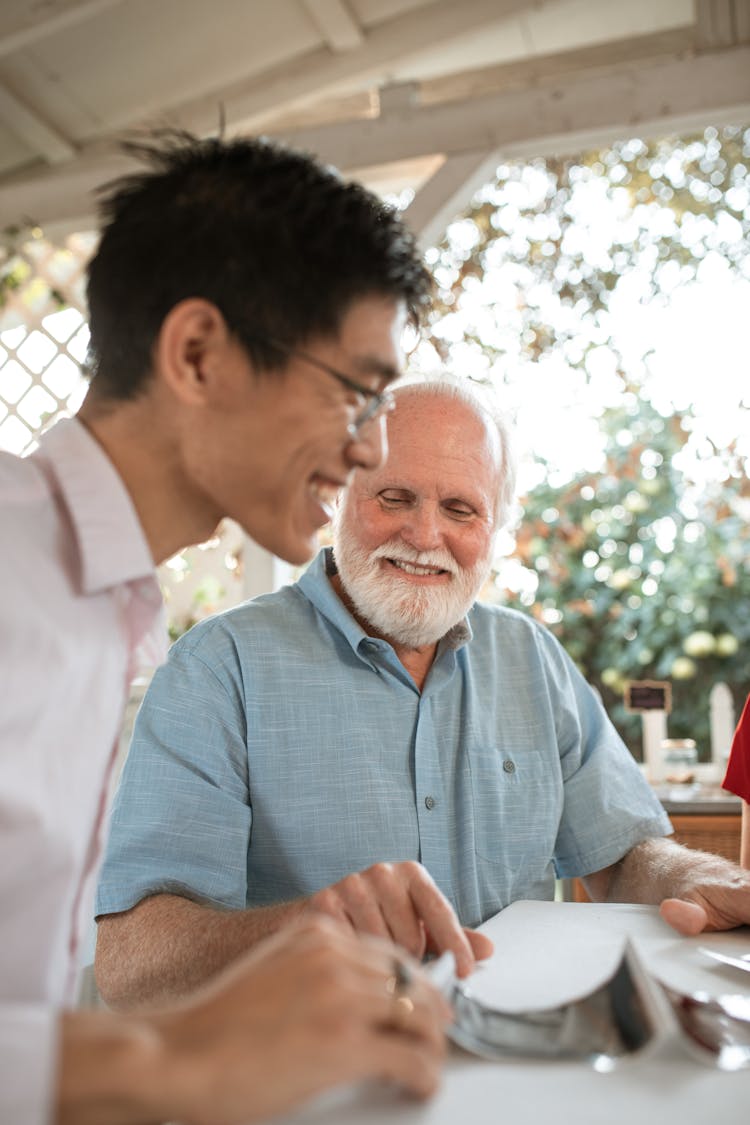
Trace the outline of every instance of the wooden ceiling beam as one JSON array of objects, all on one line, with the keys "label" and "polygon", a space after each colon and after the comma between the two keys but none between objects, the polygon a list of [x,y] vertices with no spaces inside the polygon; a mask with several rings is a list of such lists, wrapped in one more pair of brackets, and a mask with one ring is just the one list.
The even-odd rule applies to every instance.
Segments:
[{"label": "wooden ceiling beam", "polygon": [[750,0],[735,0],[734,15],[736,38],[737,43],[746,43],[750,42]]},{"label": "wooden ceiling beam", "polygon": [[215,128],[219,102],[224,106],[227,119],[236,128],[245,130],[257,128],[267,113],[277,114],[280,107],[295,109],[313,97],[318,100],[329,92],[344,91],[354,81],[361,87],[362,81],[378,82],[384,68],[405,58],[405,44],[418,43],[420,51],[440,46],[457,35],[487,27],[527,7],[529,0],[465,0],[459,5],[453,0],[436,0],[426,12],[421,8],[368,29],[361,47],[333,54],[327,46],[315,49],[296,59],[278,65],[250,79],[238,82],[176,106],[165,107],[163,116],[184,127],[203,134]]},{"label": "wooden ceiling beam", "polygon": [[43,4],[29,4],[27,13],[14,23],[5,20],[0,31],[0,57],[5,56],[49,36],[56,32],[67,29],[96,16],[105,10],[121,4],[124,0],[49,0]]},{"label": "wooden ceiling beam", "polygon": [[696,54],[695,27],[683,27],[544,55],[540,55],[494,66],[473,69],[423,81],[420,85],[420,103],[425,105],[478,96],[515,87],[522,88],[535,84],[542,85],[576,74],[603,72],[608,74],[632,65]]},{"label": "wooden ceiling beam", "polygon": [[468,206],[472,197],[481,187],[492,179],[500,158],[499,153],[482,151],[468,152],[450,156],[434,174],[419,189],[403,214],[405,219],[417,237],[423,249],[433,245],[440,239],[451,220]]},{"label": "wooden ceiling beam", "polygon": [[76,151],[74,146],[58,131],[6,87],[0,84],[0,118],[12,132],[48,164],[59,164],[73,158]]},{"label": "wooden ceiling beam", "polygon": [[696,39],[700,47],[714,48],[744,43],[750,41],[750,0],[696,0]]},{"label": "wooden ceiling beam", "polygon": [[739,47],[689,57],[630,66],[614,74],[570,75],[547,84],[514,89],[467,100],[403,109],[382,119],[359,120],[355,126],[341,123],[314,129],[283,132],[283,140],[318,153],[323,159],[348,169],[440,152],[449,155],[471,151],[501,151],[507,155],[529,155],[535,152],[573,151],[578,147],[609,142],[616,137],[693,128],[710,123],[741,122],[750,117],[750,47]]},{"label": "wooden ceiling beam", "polygon": [[[465,155],[468,166],[483,154],[499,153],[502,159],[574,152],[586,147],[610,143],[618,137],[665,133],[750,120],[750,45],[629,64],[609,73],[605,70],[558,76],[546,82],[535,79],[527,85],[434,105],[414,105],[406,95],[400,107],[386,97],[389,110],[383,117],[297,130],[274,131],[274,135],[312,151],[351,174],[363,169],[426,157]],[[113,152],[110,141],[84,147],[69,164],[7,176],[0,183],[0,229],[27,214],[43,225],[61,221],[85,230],[93,224],[92,190],[102,182],[132,166]]]},{"label": "wooden ceiling beam", "polygon": [[363,46],[365,39],[363,30],[343,0],[300,0],[312,19],[317,29],[334,52],[346,51]]}]

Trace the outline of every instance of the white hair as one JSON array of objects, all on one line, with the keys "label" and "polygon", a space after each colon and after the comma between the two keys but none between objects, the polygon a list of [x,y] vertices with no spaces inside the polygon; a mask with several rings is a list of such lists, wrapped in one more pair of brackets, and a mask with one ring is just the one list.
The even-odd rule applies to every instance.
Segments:
[{"label": "white hair", "polygon": [[517,463],[510,421],[500,406],[491,387],[448,373],[442,373],[435,375],[416,376],[409,375],[394,386],[393,390],[397,403],[400,398],[408,396],[440,397],[460,402],[471,410],[482,420],[488,420],[497,432],[500,447],[498,488],[495,504],[495,530],[499,531],[508,523],[515,496]]}]

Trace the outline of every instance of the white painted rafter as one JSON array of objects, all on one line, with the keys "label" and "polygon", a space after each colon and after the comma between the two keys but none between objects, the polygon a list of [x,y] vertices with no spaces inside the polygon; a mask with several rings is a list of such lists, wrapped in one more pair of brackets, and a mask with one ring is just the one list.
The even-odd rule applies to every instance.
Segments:
[{"label": "white painted rafter", "polygon": [[43,119],[39,113],[29,107],[16,95],[0,83],[0,120],[18,137],[48,164],[58,164],[71,159],[75,154],[75,148],[60,132]]},{"label": "white painted rafter", "polygon": [[331,50],[337,52],[346,51],[363,46],[365,39],[363,30],[348,7],[344,0],[301,0],[303,6],[307,11]]},{"label": "white painted rafter", "polygon": [[735,42],[734,27],[734,0],[696,0],[696,22],[697,40],[700,46],[711,48],[731,45]]},{"label": "white painted rafter", "polygon": [[745,43],[750,42],[750,0],[735,0],[734,16],[734,20],[736,39],[736,43]]},{"label": "white painted rafter", "polygon": [[420,50],[428,50],[450,41],[455,36],[488,27],[528,6],[528,0],[467,0],[459,5],[453,0],[438,0],[429,7],[429,19],[420,9],[389,20],[369,30],[360,48],[334,53],[326,46],[312,50],[290,63],[279,64],[252,78],[237,82],[175,107],[165,107],[164,116],[193,131],[206,132],[215,128],[219,102],[225,107],[227,118],[235,127],[251,129],[269,112],[302,105],[311,97],[320,98],[328,92],[345,89],[349,83],[379,82],[383,69],[404,58],[405,44],[418,43]]},{"label": "white painted rafter", "polygon": [[7,16],[0,25],[0,57],[15,52],[55,33],[69,28],[98,15],[105,10],[121,4],[125,0],[49,0],[44,4],[28,5],[28,12],[14,23],[7,20]]},{"label": "white painted rafter", "polygon": [[439,240],[451,219],[467,206],[474,193],[492,178],[500,158],[498,152],[477,151],[451,155],[433,175],[418,191],[404,213],[404,217],[421,244],[424,249]]},{"label": "white painted rafter", "polygon": [[355,168],[438,152],[448,155],[483,150],[518,155],[557,149],[564,151],[645,131],[698,127],[702,124],[746,120],[750,113],[750,47],[736,48],[639,66],[631,65],[617,74],[570,75],[550,83],[489,94],[469,100],[405,109],[384,118],[283,133],[284,140],[319,153],[322,158],[345,168]]},{"label": "white painted rafter", "polygon": [[696,35],[698,44],[702,47],[713,48],[750,42],[750,0],[696,0]]},{"label": "white painted rafter", "polygon": [[[462,168],[466,173],[465,193],[473,182],[471,169],[490,153],[503,158],[570,152],[590,144],[609,143],[616,137],[744,121],[750,116],[750,46],[708,49],[689,43],[687,28],[673,33],[649,36],[510,63],[475,72],[417,83],[397,83],[380,90],[380,117],[361,116],[329,125],[293,129],[265,125],[261,114],[258,127],[314,152],[350,173],[401,163],[444,164],[445,170],[414,200],[411,213],[419,230],[426,230],[453,190],[460,197]],[[67,230],[92,224],[92,189],[130,166],[106,138],[83,145],[70,162],[51,169],[40,166],[0,179],[0,228],[26,213],[45,225]],[[324,87],[332,93],[335,84],[326,84],[360,49],[335,55],[326,47],[327,64],[315,73],[324,85],[315,85],[316,97]],[[177,121],[200,132],[216,129],[216,100],[204,100],[207,117],[204,131],[194,113],[197,102],[181,108]],[[239,129],[238,108],[247,109],[247,101],[224,99],[229,130]],[[284,91],[296,97],[314,78],[312,69],[300,85],[294,74]],[[388,51],[380,39],[368,58],[376,73]],[[280,112],[280,102],[270,96],[264,120],[267,124],[271,106]],[[479,18],[480,6],[468,4],[460,8]],[[375,28],[368,33],[364,50],[370,52]],[[448,26],[448,6],[437,5]],[[397,44],[389,39],[389,49],[397,59]],[[264,77],[269,79],[281,69],[276,68]]]}]

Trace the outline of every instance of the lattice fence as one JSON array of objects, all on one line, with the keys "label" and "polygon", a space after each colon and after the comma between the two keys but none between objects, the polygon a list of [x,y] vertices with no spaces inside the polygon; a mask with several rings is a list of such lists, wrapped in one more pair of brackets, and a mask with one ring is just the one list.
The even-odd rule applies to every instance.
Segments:
[{"label": "lattice fence", "polygon": [[85,311],[85,266],[96,242],[96,234],[75,234],[57,247],[36,231],[1,263],[5,304],[0,310],[0,448],[21,454],[33,447],[37,434],[49,421],[75,412],[85,393],[86,381],[81,371],[89,342]]}]

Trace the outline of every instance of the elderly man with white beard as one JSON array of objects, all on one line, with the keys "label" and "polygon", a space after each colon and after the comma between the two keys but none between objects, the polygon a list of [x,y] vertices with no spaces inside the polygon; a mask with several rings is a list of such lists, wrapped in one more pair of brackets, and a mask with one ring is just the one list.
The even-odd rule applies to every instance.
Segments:
[{"label": "elderly man with white beard", "polygon": [[490,571],[494,543],[512,502],[515,472],[507,424],[466,385],[452,380],[401,386],[389,425],[389,457],[379,469],[357,471],[335,517],[333,550],[324,550],[299,582],[199,624],[173,646],[168,664],[158,671],[142,707],[115,806],[111,841],[98,892],[97,980],[110,1004],[129,1006],[186,992],[263,936],[303,913],[319,911],[346,920],[355,930],[390,936],[416,956],[452,948],[463,976],[492,949],[488,940],[471,929],[516,899],[550,899],[556,877],[582,877],[593,899],[660,903],[665,919],[685,934],[750,922],[750,876],[726,861],[692,852],[662,838],[671,831],[668,819],[590,688],[551,634],[525,614],[475,601]]}]

